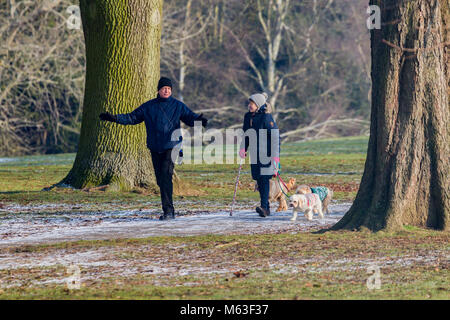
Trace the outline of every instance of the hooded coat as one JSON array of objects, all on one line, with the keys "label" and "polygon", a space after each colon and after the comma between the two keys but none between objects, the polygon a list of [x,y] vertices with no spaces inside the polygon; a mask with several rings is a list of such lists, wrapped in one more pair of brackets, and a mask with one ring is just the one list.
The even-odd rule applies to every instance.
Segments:
[{"label": "hooded coat", "polygon": [[274,170],[271,158],[275,157],[279,158],[280,150],[280,139],[278,127],[271,114],[266,111],[267,105],[264,105],[255,112],[256,113],[247,112],[244,117],[243,129],[244,133],[243,145],[240,147],[245,147],[245,150],[250,152],[252,179],[257,180],[262,177],[271,178],[273,174]]}]

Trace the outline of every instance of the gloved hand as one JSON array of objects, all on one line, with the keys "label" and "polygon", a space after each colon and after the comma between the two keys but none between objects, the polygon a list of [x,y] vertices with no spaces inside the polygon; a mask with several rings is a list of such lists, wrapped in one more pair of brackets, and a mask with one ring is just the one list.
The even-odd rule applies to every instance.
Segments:
[{"label": "gloved hand", "polygon": [[203,117],[203,113],[201,113],[199,117],[196,119],[198,121],[199,119],[202,123],[202,126],[204,127],[208,126],[207,125],[208,120],[207,119]]},{"label": "gloved hand", "polygon": [[117,120],[116,116],[109,113],[101,113],[99,116],[100,120],[104,121],[117,122]]},{"label": "gloved hand", "polygon": [[280,161],[279,157],[273,157],[272,160],[273,165],[274,169],[274,176],[277,176],[281,168]]},{"label": "gloved hand", "polygon": [[246,156],[246,153],[245,148],[242,148],[241,150],[240,148],[239,155],[243,160]]}]

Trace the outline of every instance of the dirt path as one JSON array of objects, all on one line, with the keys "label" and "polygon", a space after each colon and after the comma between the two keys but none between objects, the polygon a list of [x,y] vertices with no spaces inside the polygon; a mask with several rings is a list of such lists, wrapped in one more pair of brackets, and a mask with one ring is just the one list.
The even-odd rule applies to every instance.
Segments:
[{"label": "dirt path", "polygon": [[243,210],[239,207],[230,218],[229,212],[222,209],[212,212],[186,215],[177,217],[174,221],[162,222],[158,220],[157,210],[87,211],[74,212],[52,208],[43,212],[19,206],[8,206],[0,209],[0,247],[50,243],[81,240],[96,240],[118,238],[139,238],[155,236],[184,236],[210,234],[250,234],[288,232],[304,232],[328,227],[340,220],[351,204],[350,203],[330,205],[331,214],[320,220],[316,215],[313,221],[307,221],[302,215],[294,222],[290,221],[291,211],[276,213],[266,218],[261,218],[252,210]]}]

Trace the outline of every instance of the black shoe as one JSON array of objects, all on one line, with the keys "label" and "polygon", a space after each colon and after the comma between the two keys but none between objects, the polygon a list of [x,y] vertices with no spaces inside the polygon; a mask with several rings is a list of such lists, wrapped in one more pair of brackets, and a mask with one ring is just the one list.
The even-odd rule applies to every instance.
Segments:
[{"label": "black shoe", "polygon": [[266,217],[270,215],[270,211],[266,209],[261,207],[257,207],[256,210],[256,211],[259,215],[261,217]]},{"label": "black shoe", "polygon": [[164,220],[171,220],[175,219],[175,214],[173,213],[169,213],[171,214],[164,214],[159,217],[159,220],[163,221]]}]

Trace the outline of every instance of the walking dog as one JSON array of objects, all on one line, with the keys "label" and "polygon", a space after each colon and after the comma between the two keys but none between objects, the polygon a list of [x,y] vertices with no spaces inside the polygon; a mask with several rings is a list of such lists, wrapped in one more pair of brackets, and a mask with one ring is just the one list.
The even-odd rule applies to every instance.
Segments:
[{"label": "walking dog", "polygon": [[329,214],[328,206],[332,199],[333,195],[333,190],[330,189],[326,187],[318,187],[312,188],[307,185],[299,185],[296,190],[296,194],[318,194],[322,203],[322,207],[323,211]]},{"label": "walking dog", "polygon": [[[287,193],[294,188],[296,182],[296,178],[290,178],[285,187],[282,183],[280,186],[280,182],[276,179],[271,179],[270,181],[269,202],[276,202],[276,200],[279,204],[278,208],[277,208],[276,212],[287,211],[288,207],[284,193],[288,194]],[[258,186],[259,185],[255,184],[255,191],[257,191]]]},{"label": "walking dog", "polygon": [[313,216],[313,212],[317,212],[322,220],[324,218],[322,208],[322,203],[318,194],[311,193],[307,194],[295,194],[289,198],[289,206],[293,208],[293,215],[290,221],[295,221],[297,218],[298,212],[304,212],[305,217],[310,221],[312,220]]}]

